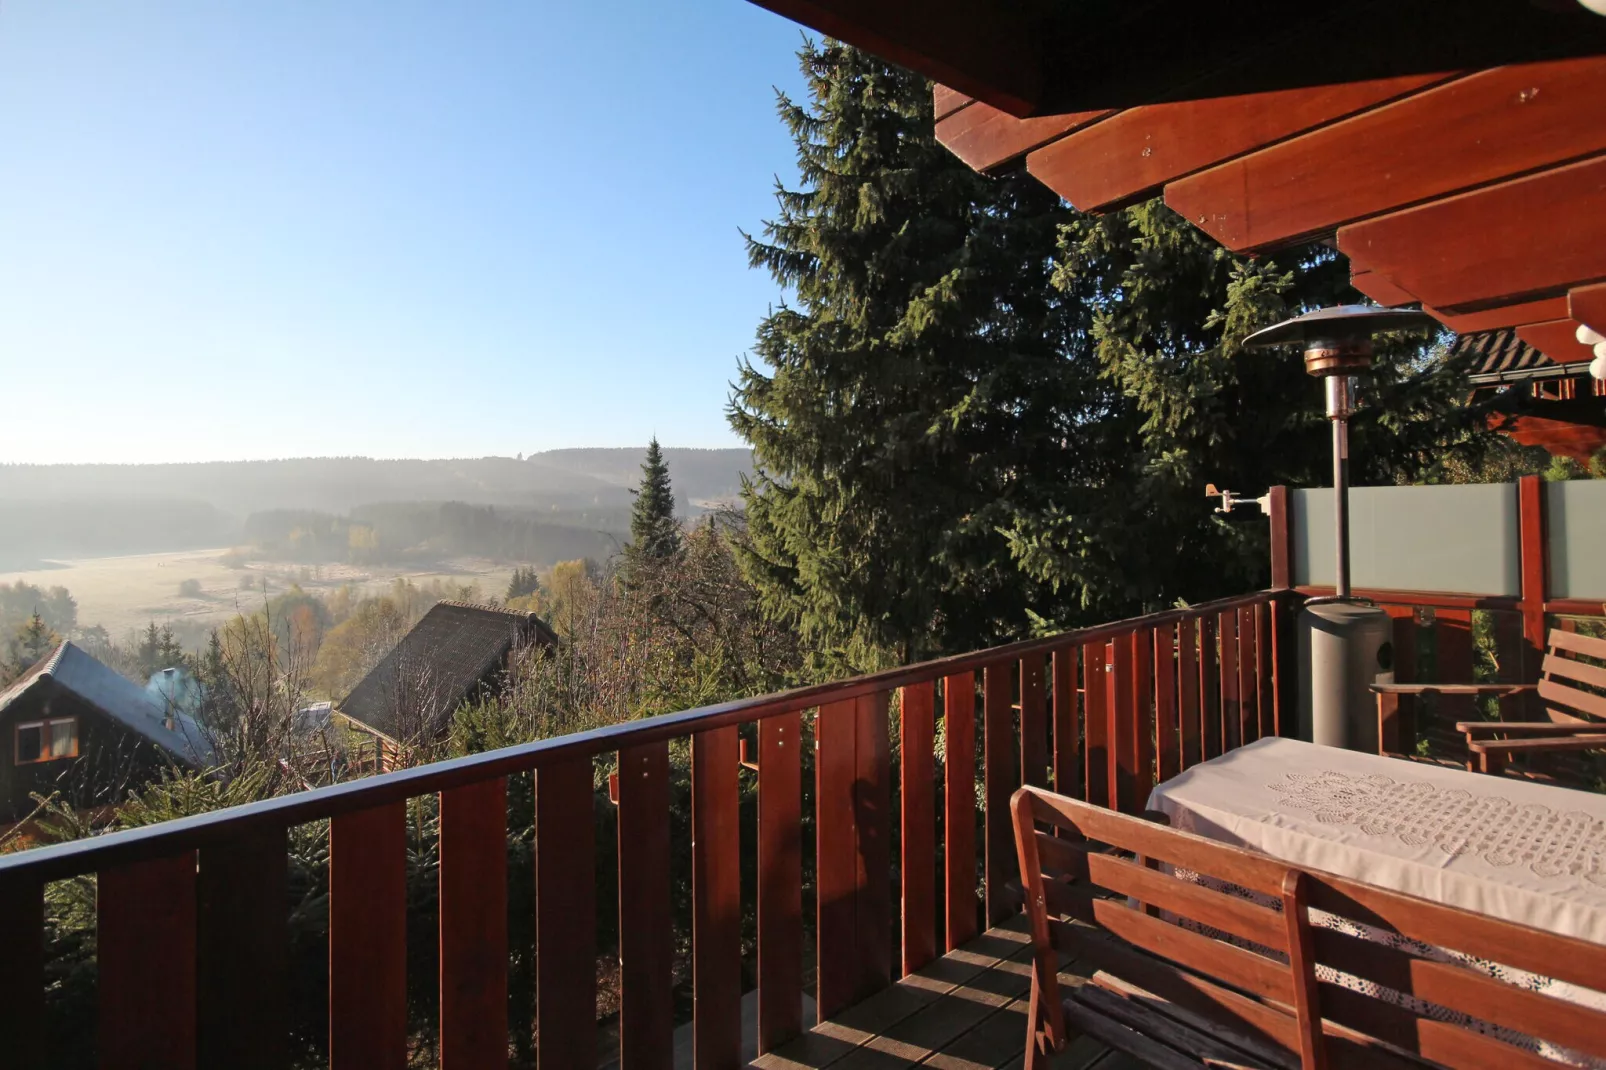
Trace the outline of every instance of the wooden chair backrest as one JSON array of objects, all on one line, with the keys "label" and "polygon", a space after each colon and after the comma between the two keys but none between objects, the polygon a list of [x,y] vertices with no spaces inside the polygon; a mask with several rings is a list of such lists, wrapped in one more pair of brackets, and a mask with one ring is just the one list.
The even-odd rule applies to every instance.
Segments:
[{"label": "wooden chair backrest", "polygon": [[1556,628],[1551,630],[1548,639],[1549,648],[1542,663],[1538,694],[1545,703],[1548,718],[1555,722],[1606,721],[1606,640]]},{"label": "wooden chair backrest", "polygon": [[[1379,1042],[1443,1065],[1494,1070],[1557,1066],[1555,1047],[1606,1059],[1606,1012],[1531,989],[1512,969],[1596,992],[1606,988],[1606,946],[1577,940],[1311,870],[1028,786],[1013,797],[1015,829],[1034,947],[1033,1006],[1037,1026],[1052,1039],[1065,1037],[1057,979],[1058,953],[1068,954],[1253,1040],[1297,1056],[1304,1068],[1411,1065]],[[1472,1026],[1472,1018],[1506,1031],[1487,1036]]]},{"label": "wooden chair backrest", "polygon": [[1606,1012],[1533,988],[1547,979],[1590,991],[1573,993],[1606,1008],[1606,946],[1563,936],[1327,874],[1307,870],[1314,950],[1323,975],[1318,998],[1324,1018],[1443,1065],[1511,1070],[1523,1067],[1556,1067],[1557,1047],[1606,1060]]},{"label": "wooden chair backrest", "polygon": [[[1056,1048],[1065,1038],[1057,974],[1059,952],[1086,962],[1180,1006],[1223,1023],[1245,1037],[1290,1053],[1308,1068],[1325,1067],[1314,1006],[1315,982],[1309,947],[1296,932],[1302,911],[1281,909],[1299,902],[1303,878],[1295,866],[1031,787],[1019,790],[1012,800],[1017,844],[1034,947],[1034,1023]],[[1218,888],[1242,889],[1257,897],[1252,901]]]}]

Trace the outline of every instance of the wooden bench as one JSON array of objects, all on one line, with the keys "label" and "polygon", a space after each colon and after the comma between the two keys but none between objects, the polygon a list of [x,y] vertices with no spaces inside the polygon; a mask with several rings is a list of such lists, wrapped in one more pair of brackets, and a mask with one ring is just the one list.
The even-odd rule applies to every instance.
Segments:
[{"label": "wooden bench", "polygon": [[1372,684],[1370,689],[1376,694],[1380,752],[1386,753],[1399,731],[1393,723],[1400,700],[1431,693],[1486,696],[1536,692],[1548,719],[1541,721],[1461,721],[1454,727],[1466,740],[1469,772],[1501,773],[1509,757],[1606,749],[1606,640],[1559,629],[1550,630],[1539,683]]},{"label": "wooden bench", "polygon": [[[1600,991],[1606,988],[1606,948],[1325,874],[1028,786],[1014,795],[1012,809],[1034,954],[1027,1040],[1027,1070],[1046,1070],[1051,1053],[1065,1046],[1069,1025],[1156,1067],[1183,1069],[1201,1065],[1259,1067],[1419,1067],[1422,1063],[1507,1070],[1564,1065],[1526,1045],[1478,1031],[1472,1019],[1606,1060],[1606,1013],[1536,992],[1425,950],[1430,947]],[[1071,992],[1056,979],[1062,954],[1099,968],[1091,983]],[[1401,939],[1371,941],[1310,919],[1313,908]],[[1318,965],[1347,974],[1349,986],[1317,978]],[[1379,998],[1377,985],[1433,1006]]]}]

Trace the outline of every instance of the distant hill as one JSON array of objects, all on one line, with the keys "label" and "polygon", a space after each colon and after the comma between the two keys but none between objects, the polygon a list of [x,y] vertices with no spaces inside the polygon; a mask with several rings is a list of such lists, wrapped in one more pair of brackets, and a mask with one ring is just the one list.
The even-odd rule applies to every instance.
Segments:
[{"label": "distant hill", "polygon": [[[641,449],[573,449],[539,452],[524,460],[504,457],[437,460],[380,460],[356,457],[304,458],[263,461],[141,465],[0,465],[0,561],[137,553],[226,545],[240,537],[246,516],[272,510],[312,510],[341,515],[376,504],[456,501],[546,513],[553,524],[595,528],[600,516],[619,516],[631,503],[630,489],[640,481]],[[702,450],[665,449],[678,501],[689,514],[735,498],[752,459],[745,449]]]},{"label": "distant hill", "polygon": [[[742,477],[752,472],[752,455],[748,449],[703,449],[670,447],[663,450],[677,497],[693,503],[734,501],[740,493]],[[639,485],[645,448],[580,448],[545,451],[529,455],[526,462],[558,471],[585,475],[613,485],[629,488]]]}]

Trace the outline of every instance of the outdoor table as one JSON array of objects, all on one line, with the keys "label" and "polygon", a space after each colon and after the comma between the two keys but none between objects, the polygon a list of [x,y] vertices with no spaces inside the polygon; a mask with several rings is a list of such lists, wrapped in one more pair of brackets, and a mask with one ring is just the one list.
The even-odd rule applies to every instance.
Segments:
[{"label": "outdoor table", "polygon": [[[1606,795],[1586,792],[1270,737],[1205,762],[1154,788],[1147,806],[1166,815],[1173,827],[1328,873],[1568,936],[1606,944]],[[1556,997],[1597,1007],[1606,1005],[1602,994],[1489,963],[1461,962]],[[1448,960],[1458,958],[1398,936],[1312,912],[1312,924],[1365,929],[1354,934]],[[1320,967],[1317,975],[1350,988],[1364,985],[1374,995],[1414,1004],[1412,997],[1378,992],[1370,983]],[[1582,1065],[1599,1065],[1545,1048],[1539,1049]]]}]

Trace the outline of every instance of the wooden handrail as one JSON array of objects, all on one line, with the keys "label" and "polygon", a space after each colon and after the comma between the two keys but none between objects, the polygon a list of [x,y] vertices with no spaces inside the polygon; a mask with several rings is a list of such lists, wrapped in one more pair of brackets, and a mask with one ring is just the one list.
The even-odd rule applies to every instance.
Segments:
[{"label": "wooden handrail", "polygon": [[1287,592],[1266,590],[887,670],[843,680],[725,702],[457,758],[144,827],[0,856],[0,877],[25,875],[41,881],[59,880],[118,865],[212,845],[250,833],[316,821],[555,764],[759,720],[969,672],[1029,655],[1105,641],[1141,628],[1153,628],[1273,601]]}]

